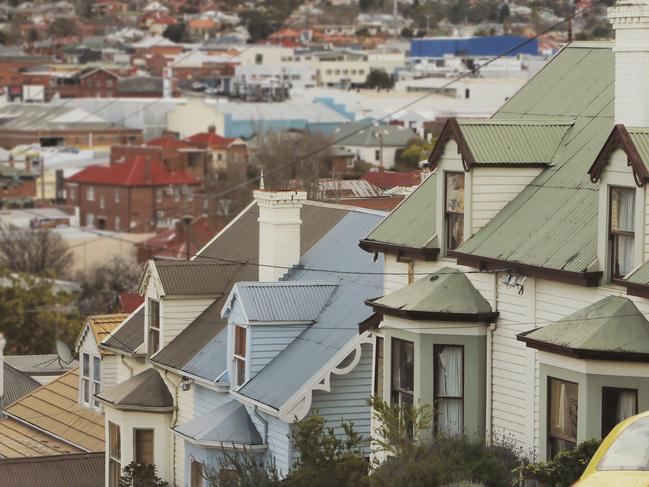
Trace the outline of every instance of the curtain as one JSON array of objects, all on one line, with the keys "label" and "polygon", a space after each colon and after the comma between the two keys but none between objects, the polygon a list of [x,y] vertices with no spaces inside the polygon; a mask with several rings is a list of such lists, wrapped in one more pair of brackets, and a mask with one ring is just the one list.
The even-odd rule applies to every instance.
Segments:
[{"label": "curtain", "polygon": [[618,216],[618,229],[631,232],[634,231],[634,210],[635,190],[617,191],[617,194],[619,199]]},{"label": "curtain", "polygon": [[620,235],[618,236],[619,274],[624,276],[632,270],[634,266],[634,238]]},{"label": "curtain", "polygon": [[463,392],[462,347],[445,347],[438,355],[437,386],[437,425],[439,433],[446,436],[457,436],[463,434],[463,407],[462,400]]},{"label": "curtain", "polygon": [[616,418],[618,423],[636,414],[636,391],[622,391],[619,396],[617,405]]}]

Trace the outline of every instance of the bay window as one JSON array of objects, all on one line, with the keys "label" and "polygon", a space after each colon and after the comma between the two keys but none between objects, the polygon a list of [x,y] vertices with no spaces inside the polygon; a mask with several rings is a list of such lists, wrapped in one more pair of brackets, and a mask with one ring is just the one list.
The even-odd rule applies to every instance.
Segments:
[{"label": "bay window", "polygon": [[108,483],[109,487],[118,487],[119,485],[121,474],[121,448],[120,427],[112,422],[108,422],[108,437],[109,443],[108,447],[109,451],[109,481]]},{"label": "bay window", "polygon": [[549,458],[553,458],[560,451],[566,449],[572,449],[576,446],[577,442],[578,408],[578,384],[554,378],[548,378],[548,448]]},{"label": "bay window", "polygon": [[458,172],[446,172],[444,183],[444,217],[446,246],[446,250],[453,250],[460,246],[464,238],[464,193],[465,177],[464,173]]},{"label": "bay window", "polygon": [[234,382],[237,387],[242,386],[245,381],[246,362],[247,336],[247,329],[244,327],[239,325],[235,325],[234,330],[234,352],[233,356],[234,364]]},{"label": "bay window", "polygon": [[391,396],[392,404],[407,405],[412,405],[414,398],[414,343],[409,341],[393,338],[392,341],[392,366],[391,381],[392,387]]},{"label": "bay window", "polygon": [[610,270],[611,278],[615,279],[622,278],[634,268],[635,261],[634,257],[635,237],[634,219],[635,217],[635,188],[611,187],[610,192],[609,221]]},{"label": "bay window", "polygon": [[637,389],[630,389],[607,387],[602,387],[602,426],[601,437],[603,438],[620,422],[638,413],[638,393]]},{"label": "bay window", "polygon": [[459,436],[463,434],[464,428],[464,346],[434,345],[434,391],[435,413],[435,426],[438,433],[444,436]]},{"label": "bay window", "polygon": [[149,298],[149,322],[148,345],[148,353],[150,357],[159,350],[160,344],[160,307],[159,302]]}]

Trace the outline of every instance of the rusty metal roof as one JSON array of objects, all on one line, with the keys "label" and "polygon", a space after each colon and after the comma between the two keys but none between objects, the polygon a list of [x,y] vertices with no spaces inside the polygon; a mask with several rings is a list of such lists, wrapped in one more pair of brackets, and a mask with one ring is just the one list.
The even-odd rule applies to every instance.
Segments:
[{"label": "rusty metal roof", "polygon": [[9,418],[9,419],[0,420],[0,458],[10,458],[31,457],[47,455],[54,455],[70,453],[80,453],[82,450],[33,428],[17,420]]},{"label": "rusty metal roof", "polygon": [[32,487],[37,486],[60,487],[103,487],[105,480],[105,458],[103,453],[81,453],[50,456],[43,456],[32,458],[0,459],[0,485],[15,487]]},{"label": "rusty metal roof", "polygon": [[242,264],[229,263],[212,260],[196,260],[192,261],[158,261],[154,262],[165,295],[217,295],[226,294],[230,289],[232,281]]}]

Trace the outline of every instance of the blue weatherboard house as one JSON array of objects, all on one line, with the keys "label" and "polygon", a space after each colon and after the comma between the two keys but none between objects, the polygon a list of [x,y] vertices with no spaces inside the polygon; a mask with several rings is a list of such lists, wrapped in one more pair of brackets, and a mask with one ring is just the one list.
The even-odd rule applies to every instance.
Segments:
[{"label": "blue weatherboard house", "polygon": [[528,38],[523,36],[507,35],[500,36],[468,37],[447,37],[416,39],[411,39],[410,57],[440,58],[448,55],[474,57],[499,55],[510,49],[515,48],[506,55],[515,56],[522,54],[533,55],[540,55],[538,39],[534,39],[521,46]]}]

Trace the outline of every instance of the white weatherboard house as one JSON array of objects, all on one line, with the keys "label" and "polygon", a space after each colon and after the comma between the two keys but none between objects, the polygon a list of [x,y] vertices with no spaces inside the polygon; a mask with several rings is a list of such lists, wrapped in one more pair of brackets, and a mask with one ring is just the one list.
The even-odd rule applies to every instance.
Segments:
[{"label": "white weatherboard house", "polygon": [[[358,325],[374,314],[364,301],[376,295],[381,286],[382,259],[373,260],[357,244],[385,215],[379,212],[307,201],[305,193],[258,191],[254,202],[202,249],[193,261],[149,261],[139,286],[146,302],[101,342],[99,349],[112,352],[118,359],[117,384],[103,389],[96,397],[104,409],[106,420],[106,486],[117,485],[120,470],[132,461],[156,464],[160,476],[174,485],[203,486],[206,470],[218,469],[225,452],[246,448],[266,463],[272,459],[285,474],[295,459],[289,438],[295,419],[318,413],[342,435],[341,417],[354,422],[355,429],[363,435],[369,455],[370,411],[368,404],[372,380],[372,347],[369,331],[358,334]],[[331,273],[326,270],[354,270],[364,275]]]},{"label": "white weatherboard house", "polygon": [[436,403],[434,425],[437,432],[462,433],[491,440],[509,434],[543,460],[586,439],[603,437],[618,421],[649,408],[649,269],[649,91],[645,90],[649,63],[649,3],[639,0],[610,8],[608,13],[616,34],[615,43],[570,43],[487,121],[448,120],[430,157],[432,174],[360,243],[365,250],[385,255],[384,297],[370,303],[383,320],[374,330],[376,391],[388,401]]}]

